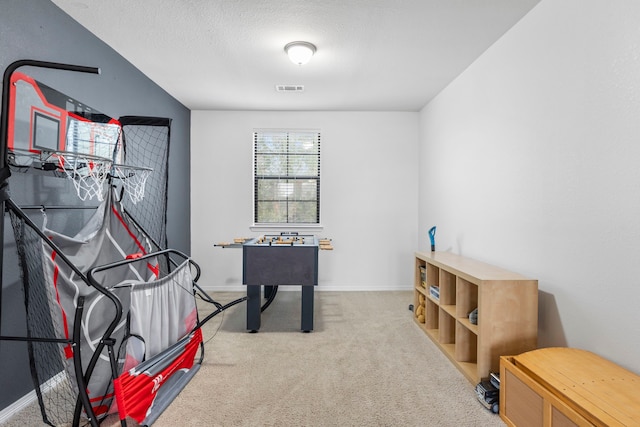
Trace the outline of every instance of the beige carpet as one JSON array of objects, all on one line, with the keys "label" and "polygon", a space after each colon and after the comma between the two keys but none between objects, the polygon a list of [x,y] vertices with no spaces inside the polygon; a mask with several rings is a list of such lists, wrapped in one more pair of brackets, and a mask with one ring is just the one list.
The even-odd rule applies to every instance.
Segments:
[{"label": "beige carpet", "polygon": [[[315,327],[312,333],[300,332],[300,291],[281,291],[273,303],[263,314],[260,332],[252,334],[245,331],[245,306],[243,302],[212,319],[203,330],[206,343],[205,359],[199,372],[153,426],[158,427],[191,426],[355,426],[504,426],[498,415],[491,414],[477,400],[472,386],[413,322],[408,306],[412,301],[412,292],[315,292]],[[4,425],[11,426],[34,426],[33,419],[27,410]],[[211,293],[218,302],[225,303],[243,295],[235,293]],[[212,306],[201,303],[201,317],[212,311]]]}]

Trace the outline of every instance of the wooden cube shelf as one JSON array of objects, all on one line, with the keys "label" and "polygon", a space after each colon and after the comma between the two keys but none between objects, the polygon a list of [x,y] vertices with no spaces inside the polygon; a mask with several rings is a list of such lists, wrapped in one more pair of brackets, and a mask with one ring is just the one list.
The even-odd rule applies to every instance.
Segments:
[{"label": "wooden cube shelf", "polygon": [[[422,297],[424,301],[424,323],[415,321],[474,386],[492,372],[498,372],[500,368],[500,356],[522,353],[537,348],[538,312],[538,282],[515,273],[448,252],[416,252],[415,257],[415,308]],[[478,308],[477,324],[472,324],[469,319],[469,313]],[[426,273],[426,287],[422,286],[421,272]],[[437,287],[439,297],[432,295],[430,287]]]}]

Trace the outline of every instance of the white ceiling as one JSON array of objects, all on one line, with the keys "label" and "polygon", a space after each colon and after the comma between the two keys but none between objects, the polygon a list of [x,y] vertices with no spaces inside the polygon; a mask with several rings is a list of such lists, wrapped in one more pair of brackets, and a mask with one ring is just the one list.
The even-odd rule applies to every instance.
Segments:
[{"label": "white ceiling", "polygon": [[[51,0],[58,6],[111,47],[188,108],[194,110],[313,110],[418,111],[541,0],[99,0]],[[308,65],[298,66],[290,62],[284,52],[284,45],[297,39],[316,44],[318,50]],[[274,90],[277,84],[305,85],[303,93],[281,93]]]}]

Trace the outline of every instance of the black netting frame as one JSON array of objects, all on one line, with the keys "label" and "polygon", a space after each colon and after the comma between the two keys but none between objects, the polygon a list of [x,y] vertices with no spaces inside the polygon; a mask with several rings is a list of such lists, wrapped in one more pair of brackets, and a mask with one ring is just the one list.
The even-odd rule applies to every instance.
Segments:
[{"label": "black netting frame", "polygon": [[[60,332],[65,330],[56,316],[50,314],[55,310],[59,311],[59,307],[55,306],[55,291],[47,286],[42,267],[44,253],[43,242],[47,243],[54,251],[57,261],[71,265],[57,248],[10,198],[6,202],[15,238],[23,289],[27,335],[21,340],[27,342],[30,370],[43,421],[48,425],[97,426],[108,414],[97,416],[90,410],[86,412],[86,407],[96,406],[96,403],[84,405],[83,399],[88,397],[83,391],[89,381],[94,365],[104,348],[115,345],[110,338],[113,328],[121,319],[105,319],[105,324],[110,324],[95,352],[91,354],[76,354],[75,349],[79,348],[79,328],[75,328],[71,337],[63,337]],[[178,264],[169,256],[177,251],[163,249],[152,243],[150,254],[142,257],[157,256],[160,277],[168,276]],[[126,340],[131,338],[127,327],[124,340],[108,350],[114,354],[113,376],[116,377],[122,370],[126,348]],[[73,353],[74,361],[86,358],[92,361],[83,373],[79,361],[75,371],[81,373],[74,378],[63,365],[67,352]],[[87,284],[106,294],[116,283],[104,283],[100,285],[88,279],[84,272],[76,271],[77,275]],[[75,315],[74,325],[80,325],[83,307],[80,297]],[[100,394],[109,396],[113,391],[113,382]],[[204,355],[204,348],[201,342],[200,364]],[[199,267],[193,262],[197,269],[194,286],[199,276]],[[197,328],[203,324],[198,317]],[[121,263],[139,262],[134,260]],[[144,235],[146,230],[139,229]],[[100,404],[110,405],[106,401]],[[140,228],[135,222],[133,226]],[[187,257],[179,253],[183,259]]]},{"label": "black netting frame", "polygon": [[[8,198],[6,202],[14,234],[22,281],[26,318],[26,326],[27,336],[21,339],[27,342],[30,370],[43,421],[49,425],[88,425],[97,426],[99,421],[92,410],[86,390],[86,386],[94,365],[105,346],[109,345],[108,339],[120,318],[105,319],[106,331],[94,354],[83,356],[91,359],[87,368],[83,373],[80,360],[82,356],[76,351],[79,347],[79,324],[82,313],[82,297],[78,302],[78,308],[74,314],[74,330],[71,336],[62,336],[61,332],[64,328],[57,317],[50,314],[58,308],[51,306],[56,298],[54,289],[49,288],[43,274],[43,242],[49,245],[55,253],[57,261],[65,263],[72,268],[80,279],[90,286],[85,274],[75,268],[59,250],[12,200]],[[71,356],[76,369],[76,376],[72,376],[64,366],[64,359]],[[118,299],[102,288],[94,286],[96,290],[104,294],[118,306]],[[116,360],[121,360],[124,353],[124,347],[117,352]],[[104,394],[111,391],[111,384]]]},{"label": "black netting frame", "polygon": [[[75,383],[63,369],[62,361],[64,348],[69,344],[45,340],[49,338],[56,339],[55,331],[59,325],[55,325],[50,313],[48,297],[48,291],[44,285],[43,271],[40,265],[42,253],[39,236],[20,218],[13,211],[9,210],[12,227],[14,231],[22,281],[26,318],[27,344],[31,374],[43,419],[48,425],[58,425],[71,421],[68,415],[73,410],[77,397],[77,390],[72,387]],[[54,381],[57,386],[44,388],[43,384],[49,384]],[[43,339],[46,341],[31,341],[34,339]]]},{"label": "black netting frame", "polygon": [[123,201],[123,205],[126,211],[160,248],[167,248],[167,209],[169,166],[170,130],[171,119],[166,118],[131,116],[124,116],[119,118],[123,131],[123,145],[126,164],[139,167],[145,167],[154,169],[146,181],[144,199],[136,203],[127,203],[126,196]]}]

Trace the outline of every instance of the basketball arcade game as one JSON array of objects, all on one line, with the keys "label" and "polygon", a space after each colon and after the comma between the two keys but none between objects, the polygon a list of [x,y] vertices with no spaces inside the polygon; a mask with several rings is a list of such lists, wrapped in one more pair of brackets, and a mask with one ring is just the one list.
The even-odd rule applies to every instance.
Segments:
[{"label": "basketball arcade game", "polygon": [[[130,418],[143,425],[151,425],[197,371],[203,357],[201,325],[225,308],[205,295],[196,283],[200,274],[199,265],[177,250],[166,249],[166,194],[169,129],[169,119],[126,116],[118,120],[105,116],[15,70],[23,65],[76,72],[98,73],[96,68],[26,60],[12,63],[5,72],[3,81],[0,162],[0,201],[9,213],[15,237],[23,284],[26,318],[26,337],[1,336],[0,341],[25,341],[27,345],[33,381],[44,422],[49,425],[69,424],[98,426],[109,414],[117,414],[123,427]],[[76,206],[19,206],[9,195],[10,172],[67,178],[82,203]],[[76,234],[68,235],[50,228],[46,213],[57,210],[89,209],[92,213]],[[196,294],[219,308],[205,319],[199,319],[195,302]],[[148,160],[144,149],[165,155],[159,160]],[[38,226],[28,211],[41,212],[42,226]],[[139,215],[136,220],[125,208],[126,204]],[[131,158],[140,163],[125,164]]]}]

